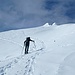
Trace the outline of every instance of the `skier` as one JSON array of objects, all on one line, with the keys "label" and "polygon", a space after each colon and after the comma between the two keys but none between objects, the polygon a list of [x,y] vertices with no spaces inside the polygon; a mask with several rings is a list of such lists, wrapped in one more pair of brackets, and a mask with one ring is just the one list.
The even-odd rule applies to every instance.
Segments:
[{"label": "skier", "polygon": [[25,50],[25,54],[28,54],[29,47],[30,41],[34,42],[34,40],[31,40],[30,37],[27,37],[25,41],[24,42]]}]

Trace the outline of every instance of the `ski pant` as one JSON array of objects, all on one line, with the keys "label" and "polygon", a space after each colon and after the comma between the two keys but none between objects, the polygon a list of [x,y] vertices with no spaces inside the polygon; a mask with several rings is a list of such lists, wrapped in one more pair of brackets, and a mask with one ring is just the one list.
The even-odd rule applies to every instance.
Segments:
[{"label": "ski pant", "polygon": [[28,54],[29,46],[26,46],[25,49],[25,54]]}]

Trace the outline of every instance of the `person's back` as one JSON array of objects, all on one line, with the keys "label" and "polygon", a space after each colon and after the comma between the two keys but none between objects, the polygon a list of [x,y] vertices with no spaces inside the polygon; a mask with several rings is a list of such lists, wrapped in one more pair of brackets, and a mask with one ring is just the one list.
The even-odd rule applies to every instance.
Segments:
[{"label": "person's back", "polygon": [[31,37],[27,37],[25,41],[24,40],[25,50],[25,54],[28,54],[28,52],[30,41],[35,42],[29,38]]},{"label": "person's back", "polygon": [[28,45],[29,47],[30,41],[30,37],[27,37],[25,42],[27,47]]}]

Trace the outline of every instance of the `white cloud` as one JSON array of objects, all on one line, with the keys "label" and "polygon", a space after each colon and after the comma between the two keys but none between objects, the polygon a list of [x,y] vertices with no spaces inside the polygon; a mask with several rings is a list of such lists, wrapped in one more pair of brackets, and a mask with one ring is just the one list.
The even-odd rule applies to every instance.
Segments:
[{"label": "white cloud", "polygon": [[30,27],[44,24],[44,23],[48,22],[52,24],[54,22],[58,23],[56,24],[61,23],[66,23],[72,21],[74,22],[75,20],[72,20],[66,15],[65,14],[68,8],[63,5],[68,4],[68,2],[73,1],[71,0],[65,0],[67,1],[63,0],[57,0],[58,4],[55,4],[53,5],[51,10],[45,9],[45,4],[46,6],[45,2],[48,1],[55,1],[56,3],[56,0],[8,0],[8,2],[4,1],[6,0],[1,0],[6,2],[7,3],[2,2],[5,4],[1,4],[0,11],[0,21],[1,19],[0,23],[1,21],[0,26],[3,24],[4,26],[5,24],[4,28],[8,28],[6,26],[13,28],[19,28]]}]

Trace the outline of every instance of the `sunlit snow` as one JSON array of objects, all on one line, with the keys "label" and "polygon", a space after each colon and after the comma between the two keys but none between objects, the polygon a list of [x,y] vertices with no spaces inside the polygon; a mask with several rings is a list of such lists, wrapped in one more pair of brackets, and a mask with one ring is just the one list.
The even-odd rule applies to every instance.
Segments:
[{"label": "sunlit snow", "polygon": [[[47,22],[45,25],[39,27],[26,29],[14,30],[3,32],[0,33],[0,75],[75,75],[75,24],[66,24],[60,25],[60,26],[55,24],[55,23],[51,25],[50,26]],[[27,36],[29,36],[36,42],[34,43],[32,42],[30,43],[29,54],[24,55],[24,45],[23,43]]]}]

